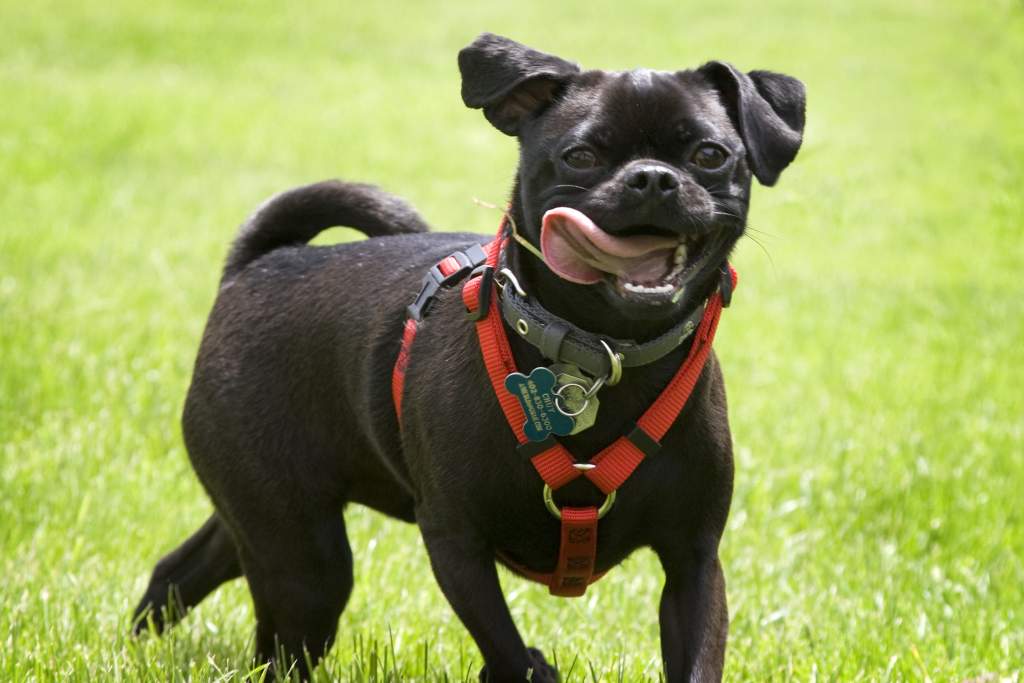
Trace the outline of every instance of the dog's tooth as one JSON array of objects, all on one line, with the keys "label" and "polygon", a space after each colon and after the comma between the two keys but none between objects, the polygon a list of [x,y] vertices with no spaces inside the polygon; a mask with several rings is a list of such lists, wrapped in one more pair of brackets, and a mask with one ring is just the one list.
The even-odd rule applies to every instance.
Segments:
[{"label": "dog's tooth", "polygon": [[678,265],[685,261],[688,253],[687,246],[681,242],[677,247],[675,251],[674,258],[674,263]]},{"label": "dog's tooth", "polygon": [[663,294],[671,292],[675,288],[670,284],[665,284],[653,286],[648,286],[630,282],[626,282],[623,286],[627,290],[631,292],[643,294]]}]

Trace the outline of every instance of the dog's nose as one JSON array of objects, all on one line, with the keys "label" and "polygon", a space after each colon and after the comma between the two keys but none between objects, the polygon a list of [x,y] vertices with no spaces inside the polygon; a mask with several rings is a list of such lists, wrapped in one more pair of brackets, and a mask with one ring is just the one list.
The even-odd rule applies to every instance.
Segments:
[{"label": "dog's nose", "polygon": [[625,179],[626,187],[637,194],[646,197],[671,194],[676,191],[680,184],[678,175],[674,170],[666,166],[655,164],[644,164],[632,168],[628,173]]}]

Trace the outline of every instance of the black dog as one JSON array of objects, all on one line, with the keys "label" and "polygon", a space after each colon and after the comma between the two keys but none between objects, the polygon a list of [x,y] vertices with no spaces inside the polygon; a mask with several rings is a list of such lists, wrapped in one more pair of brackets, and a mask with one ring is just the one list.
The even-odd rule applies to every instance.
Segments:
[{"label": "black dog", "polygon": [[[161,630],[226,580],[245,575],[255,604],[258,658],[271,659],[279,646],[302,662],[304,648],[315,663],[330,646],[352,586],[352,558],[341,510],[352,501],[419,525],[438,583],[484,655],[484,679],[554,681],[557,674],[538,651],[525,647],[500,592],[495,557],[523,572],[550,572],[560,561],[560,525],[541,500],[542,482],[530,459],[538,448],[509,429],[460,291],[427,284],[419,303],[438,290],[399,369],[404,375],[400,417],[393,402],[391,378],[411,303],[416,300],[421,276],[450,253],[464,252],[448,285],[480,263],[479,234],[432,234],[408,205],[370,186],[326,181],[271,198],[245,225],[233,245],[201,346],[182,419],[189,458],[217,509],[200,530],[158,564],[137,612]],[[491,294],[502,308],[515,303],[548,331],[531,339],[524,318],[507,328],[516,367],[525,373],[581,351],[609,344],[602,378],[581,359],[579,390],[605,380],[594,426],[557,440],[587,468],[586,461],[624,434],[646,455],[621,487],[613,510],[600,522],[593,572],[607,571],[643,545],[655,549],[667,574],[659,614],[667,681],[720,679],[728,620],[718,546],[730,505],[733,465],[722,376],[715,356],[708,357],[683,410],[656,444],[649,434],[630,431],[687,358],[694,336],[681,322],[699,318],[709,296],[727,300],[732,284],[722,274],[726,257],[744,230],[752,175],[770,186],[798,152],[804,124],[804,88],[793,77],[762,71],[743,73],[720,61],[676,73],[580,71],[577,65],[487,33],[459,53],[463,100],[504,133],[518,137],[521,155],[499,262],[477,269],[483,304]],[[606,495],[582,476],[560,490],[554,506],[600,506]],[[335,224],[356,227],[374,239],[329,247],[305,246],[319,231]]]}]

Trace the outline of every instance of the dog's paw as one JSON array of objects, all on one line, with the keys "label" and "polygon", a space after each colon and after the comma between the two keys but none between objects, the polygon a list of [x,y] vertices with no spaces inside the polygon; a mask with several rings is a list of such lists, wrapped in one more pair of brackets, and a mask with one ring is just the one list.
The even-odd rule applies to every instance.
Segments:
[{"label": "dog's paw", "polygon": [[558,683],[560,677],[556,668],[547,662],[543,654],[540,650],[531,647],[527,650],[532,663],[532,675],[530,679],[533,683]]},{"label": "dog's paw", "polygon": [[560,679],[558,672],[552,665],[547,662],[541,651],[535,648],[528,648],[527,652],[530,662],[528,671],[514,677],[491,675],[486,665],[481,670],[479,677],[480,683],[496,683],[528,681],[532,683],[557,683]]}]

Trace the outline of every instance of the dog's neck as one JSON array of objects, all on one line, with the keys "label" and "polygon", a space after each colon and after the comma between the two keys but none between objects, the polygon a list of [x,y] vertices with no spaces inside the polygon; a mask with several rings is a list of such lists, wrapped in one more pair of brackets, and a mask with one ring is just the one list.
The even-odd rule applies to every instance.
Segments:
[{"label": "dog's neck", "polygon": [[[528,295],[533,296],[551,313],[570,322],[587,331],[617,339],[643,342],[661,335],[685,317],[687,313],[700,304],[711,294],[716,283],[714,277],[700,284],[675,315],[656,319],[630,319],[615,310],[599,289],[600,285],[580,285],[565,280],[557,276],[539,259],[513,240],[509,240],[506,249],[508,266],[520,281]],[[517,183],[509,210],[509,214],[522,235],[527,222],[519,196],[519,187]],[[540,226],[532,226],[526,234],[537,234]]]}]

